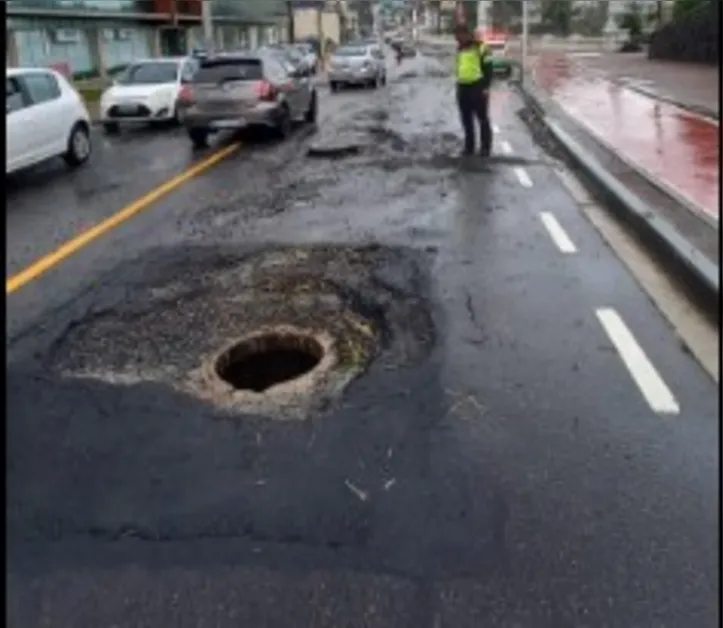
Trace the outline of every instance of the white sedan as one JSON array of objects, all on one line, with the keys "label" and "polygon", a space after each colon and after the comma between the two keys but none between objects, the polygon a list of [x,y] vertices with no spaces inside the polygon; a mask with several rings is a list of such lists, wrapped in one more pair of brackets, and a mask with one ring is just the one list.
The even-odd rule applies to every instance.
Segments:
[{"label": "white sedan", "polygon": [[82,98],[62,75],[52,70],[43,68],[7,68],[6,76],[6,175],[61,155],[70,166],[77,166],[87,161],[91,153],[90,126],[90,116]]},{"label": "white sedan", "polygon": [[115,133],[119,131],[121,123],[178,122],[178,97],[184,85],[190,82],[198,67],[198,62],[195,58],[179,57],[171,57],[134,61],[126,69],[101,96],[100,109],[101,121],[106,132]]}]

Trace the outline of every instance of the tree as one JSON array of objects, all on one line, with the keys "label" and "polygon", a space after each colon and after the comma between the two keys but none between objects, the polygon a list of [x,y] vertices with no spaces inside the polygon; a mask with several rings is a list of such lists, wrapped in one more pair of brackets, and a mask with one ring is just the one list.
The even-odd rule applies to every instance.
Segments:
[{"label": "tree", "polygon": [[596,2],[590,2],[583,6],[576,15],[574,23],[575,31],[583,35],[590,36],[598,36],[602,34],[608,19],[609,9],[609,3],[605,0],[599,0]]},{"label": "tree", "polygon": [[621,15],[618,24],[621,29],[626,30],[630,41],[637,41],[642,37],[644,21],[642,10],[637,0],[631,0],[625,13]]},{"label": "tree", "polygon": [[493,29],[505,29],[510,27],[513,21],[521,16],[522,12],[522,0],[495,0],[491,6],[490,12],[492,24],[491,25]]},{"label": "tree", "polygon": [[573,5],[572,0],[543,0],[541,10],[542,24],[553,33],[565,36],[570,35],[573,15]]},{"label": "tree", "polygon": [[685,17],[690,14],[705,8],[716,0],[675,0],[673,7],[673,18],[677,20]]}]

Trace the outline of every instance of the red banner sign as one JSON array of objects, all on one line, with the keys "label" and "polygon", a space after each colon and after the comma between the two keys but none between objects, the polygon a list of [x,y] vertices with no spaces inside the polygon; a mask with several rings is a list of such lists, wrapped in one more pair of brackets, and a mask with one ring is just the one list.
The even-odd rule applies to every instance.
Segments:
[{"label": "red banner sign", "polygon": [[58,62],[50,65],[49,67],[53,70],[59,73],[65,77],[65,78],[70,79],[72,75],[70,64],[67,62]]}]

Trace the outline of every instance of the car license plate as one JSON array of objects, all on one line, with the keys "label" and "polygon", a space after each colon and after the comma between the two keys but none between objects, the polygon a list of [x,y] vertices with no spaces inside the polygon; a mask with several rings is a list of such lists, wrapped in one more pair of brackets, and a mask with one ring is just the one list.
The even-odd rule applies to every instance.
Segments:
[{"label": "car license plate", "polygon": [[138,110],[138,106],[134,104],[118,104],[118,112],[125,114],[135,114]]},{"label": "car license plate", "polygon": [[245,119],[241,118],[233,118],[235,119],[220,120],[216,120],[211,122],[210,127],[218,129],[233,129],[241,127],[245,125]]}]

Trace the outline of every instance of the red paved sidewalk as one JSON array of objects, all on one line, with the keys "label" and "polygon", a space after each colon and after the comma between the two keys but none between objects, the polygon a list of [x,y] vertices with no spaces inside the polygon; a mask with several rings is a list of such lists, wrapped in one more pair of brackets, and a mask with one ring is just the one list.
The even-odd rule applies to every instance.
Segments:
[{"label": "red paved sidewalk", "polygon": [[554,98],[562,108],[582,125],[599,141],[645,173],[673,196],[685,201],[717,224],[720,216],[719,197],[720,182],[719,157],[719,128],[717,124],[679,107],[582,71],[579,65],[564,54],[552,53],[537,57],[533,69],[536,84]]}]

